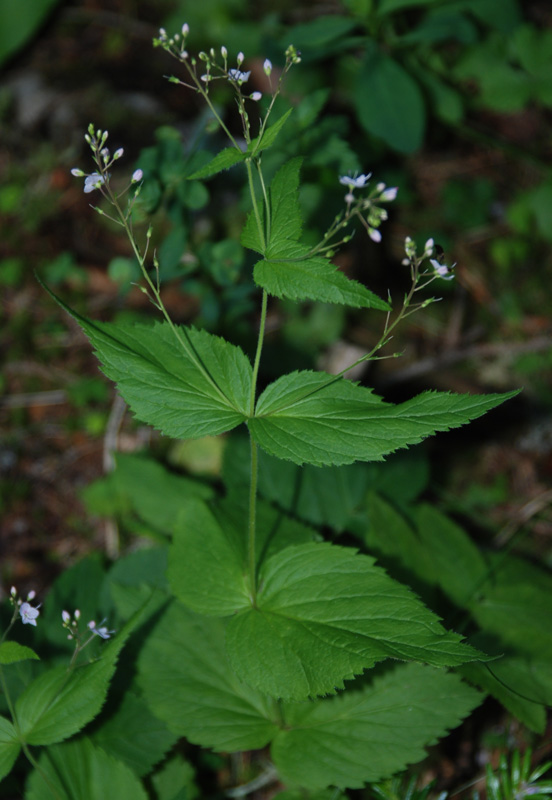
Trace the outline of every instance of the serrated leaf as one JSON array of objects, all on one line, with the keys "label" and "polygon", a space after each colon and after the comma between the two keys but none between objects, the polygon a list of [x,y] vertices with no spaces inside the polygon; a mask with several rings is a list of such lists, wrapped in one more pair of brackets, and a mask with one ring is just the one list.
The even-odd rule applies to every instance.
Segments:
[{"label": "serrated leaf", "polygon": [[104,703],[111,678],[114,673],[118,656],[132,630],[139,624],[147,608],[143,607],[103,649],[101,658],[94,662],[70,670],[64,666],[56,667],[41,675],[30,684],[18,699],[15,708],[18,724],[22,739],[32,745],[47,745],[59,742],[78,732],[92,719],[98,714]]},{"label": "serrated leaf", "polygon": [[388,304],[357,281],[350,279],[326,258],[319,256],[309,256],[310,247],[294,242],[284,242],[268,248],[266,258],[255,265],[253,276],[256,284],[273,296],[298,300],[308,299],[331,303],[337,303],[359,308],[374,308],[382,310],[389,310]]},{"label": "serrated leaf", "polygon": [[374,782],[390,776],[425,756],[425,748],[454,727],[482,701],[482,695],[463,683],[457,675],[413,664],[401,666],[379,678],[361,692],[351,692],[339,697],[284,708],[286,728],[278,732],[271,749],[272,758],[284,782],[314,790],[333,785],[343,788],[359,788],[368,782]]},{"label": "serrated leaf", "polygon": [[280,378],[268,386],[258,399],[255,416],[248,421],[250,432],[257,443],[270,454],[302,464],[306,462],[319,466],[349,464],[356,460],[379,461],[387,454],[416,443],[436,432],[458,427],[479,416],[518,393],[479,395],[457,395],[449,393],[425,392],[404,403],[395,406],[384,402],[368,389],[342,379],[337,380],[324,373],[294,372]]},{"label": "serrated leaf", "polygon": [[0,665],[8,665],[30,659],[40,660],[39,656],[30,648],[13,641],[6,641],[0,644]]},{"label": "serrated leaf", "polygon": [[205,331],[181,327],[177,328],[180,341],[167,321],[153,326],[93,322],[79,315],[50,292],[56,301],[77,320],[87,335],[95,349],[107,377],[116,382],[120,392],[138,418],[161,430],[165,435],[177,438],[195,438],[222,433],[239,425],[247,417],[252,370],[249,361],[241,349]]},{"label": "serrated leaf", "polygon": [[0,780],[6,776],[10,771],[20,751],[21,747],[16,732],[12,723],[8,720],[0,716]]},{"label": "serrated leaf", "polygon": [[[189,608],[196,612],[210,616],[228,616],[251,606],[251,591],[249,586],[245,531],[243,521],[247,516],[246,503],[234,502],[232,497],[210,508],[199,501],[188,501],[181,511],[174,527],[173,543],[170,549],[168,575],[174,594]],[[314,532],[259,501],[257,511],[257,526],[256,547],[257,561],[291,544],[312,540]],[[190,553],[195,554],[191,560]]]},{"label": "serrated leaf", "polygon": [[91,737],[92,742],[132,769],[135,774],[141,777],[147,775],[155,765],[175,743],[177,735],[167,729],[166,724],[153,715],[143,698],[138,696],[134,690],[126,691],[116,710]]},{"label": "serrated leaf", "polygon": [[148,638],[139,658],[139,683],[151,708],[172,730],[195,744],[231,752],[264,747],[273,737],[278,728],[271,718],[274,712],[273,704],[267,697],[241,683],[229,667],[224,641],[224,623],[220,620],[196,615],[177,602],[173,602]]},{"label": "serrated leaf", "polygon": [[266,129],[260,136],[255,138],[248,147],[248,153],[249,157],[253,157],[257,156],[263,151],[273,145],[278,135],[282,129],[293,110],[293,108],[291,108],[286,112],[274,123],[266,128]]},{"label": "serrated leaf", "polygon": [[390,578],[370,557],[357,554],[355,550],[322,543],[314,543],[287,548],[266,561],[259,571],[259,589],[254,607],[231,618],[227,628],[227,647],[230,661],[240,680],[269,695],[294,700],[333,692],[346,681],[385,658],[420,661],[438,666],[451,666],[486,657],[462,642],[460,635],[444,630],[437,617],[408,589]]},{"label": "serrated leaf", "polygon": [[122,800],[147,800],[146,792],[140,782],[127,766],[102,750],[85,737],[75,741],[51,747],[41,755],[39,762],[40,771],[36,770],[32,773],[28,782],[25,800],[105,800],[105,798],[118,798]]},{"label": "serrated leaf", "polygon": [[301,214],[298,198],[299,184],[299,175],[302,162],[302,158],[294,158],[282,166],[275,175],[270,186],[270,213],[271,225],[269,247],[277,247],[279,243],[291,240],[295,241],[299,239],[302,227]]},{"label": "serrated leaf", "polygon": [[248,155],[247,153],[239,150],[234,147],[230,147],[223,150],[219,153],[207,164],[203,167],[187,177],[188,180],[196,180],[208,178],[233,166],[244,161]]}]

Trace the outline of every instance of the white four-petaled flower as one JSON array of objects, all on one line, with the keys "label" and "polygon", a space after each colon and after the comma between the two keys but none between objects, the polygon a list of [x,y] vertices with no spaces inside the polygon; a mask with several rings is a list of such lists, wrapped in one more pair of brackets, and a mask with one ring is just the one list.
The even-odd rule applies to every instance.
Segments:
[{"label": "white four-petaled flower", "polygon": [[21,618],[23,624],[29,624],[36,627],[37,624],[36,619],[39,615],[39,609],[32,606],[29,602],[25,602],[20,605],[19,611]]},{"label": "white four-petaled flower", "polygon": [[435,259],[430,259],[430,264],[432,265],[435,275],[442,278],[446,280],[451,280],[455,277],[451,272],[455,265],[454,263],[450,268],[446,264],[442,264]]},{"label": "white four-petaled flower", "polygon": [[230,80],[234,81],[240,85],[248,80],[251,73],[251,71],[243,72],[238,69],[230,69],[228,72],[228,76]]},{"label": "white four-petaled flower", "polygon": [[98,173],[93,173],[85,177],[84,193],[89,193],[100,187],[105,181],[104,177]]},{"label": "white four-petaled flower", "polygon": [[94,634],[105,640],[109,639],[115,633],[114,629],[110,632],[106,626],[100,627],[96,627],[96,622],[93,620],[88,623],[87,626],[93,634]]},{"label": "white four-petaled flower", "polygon": [[363,174],[358,176],[340,176],[339,181],[341,184],[347,186],[351,189],[359,188],[363,188],[366,184],[371,176],[371,173],[367,174]]}]

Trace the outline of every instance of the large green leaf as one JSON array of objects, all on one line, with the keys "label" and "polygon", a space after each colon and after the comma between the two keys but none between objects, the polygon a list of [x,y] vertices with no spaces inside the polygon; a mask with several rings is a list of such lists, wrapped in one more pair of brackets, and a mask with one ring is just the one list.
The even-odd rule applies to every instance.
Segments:
[{"label": "large green leaf", "polygon": [[101,657],[96,661],[83,666],[70,669],[64,666],[56,667],[41,675],[31,683],[18,699],[15,708],[18,724],[22,739],[32,745],[47,745],[62,741],[80,730],[98,714],[104,703],[111,678],[114,673],[118,656],[132,630],[138,625],[148,609],[144,608],[133,617],[114,638],[103,649]]},{"label": "large green leaf", "polygon": [[0,4],[0,66],[35,35],[55,6],[59,4],[60,0],[34,0],[31,4],[24,6],[17,0],[3,0]]},{"label": "large green leaf", "polygon": [[[216,616],[227,616],[249,607],[251,603],[244,522],[247,517],[247,506],[237,499],[230,498],[211,509],[199,501],[188,501],[180,512],[174,527],[174,538],[170,551],[168,575],[174,594],[187,606],[198,613]],[[291,544],[313,541],[314,532],[259,501],[257,512],[257,527],[256,546],[257,562]]]},{"label": "large green leaf", "polygon": [[21,747],[17,734],[11,722],[3,717],[0,717],[0,781],[9,773],[20,751]]},{"label": "large green leaf", "polygon": [[139,682],[154,713],[166,722],[174,732],[185,736],[193,743],[231,752],[264,747],[273,737],[278,727],[271,719],[277,713],[269,698],[241,683],[229,667],[224,644],[224,624],[221,620],[198,616],[175,601],[163,616],[147,640],[139,658]]},{"label": "large green leaf", "polygon": [[293,108],[291,108],[286,112],[274,123],[266,128],[259,136],[252,140],[249,146],[248,145],[247,155],[251,157],[257,156],[264,150],[273,145],[278,135],[282,129],[293,110]]},{"label": "large green leaf", "polygon": [[168,730],[165,723],[153,715],[143,698],[138,696],[132,688],[126,691],[121,702],[113,713],[92,735],[92,742],[131,768],[136,775],[141,776],[147,775],[155,764],[161,760],[165,754],[175,743],[178,735]]},{"label": "large green leaf", "polygon": [[227,649],[232,667],[243,681],[269,695],[295,700],[330,693],[344,686],[343,682],[386,658],[420,661],[439,666],[456,665],[486,657],[462,642],[459,635],[445,630],[435,615],[408,589],[390,578],[370,557],[357,554],[355,550],[322,543],[314,543],[287,548],[266,561],[259,571],[259,588],[255,606],[232,617],[227,625]]},{"label": "large green leaf", "polygon": [[423,141],[425,125],[425,109],[421,91],[417,83],[399,63],[379,49],[375,43],[369,42],[357,77],[354,95],[357,114],[362,125],[369,133],[381,139],[390,147],[402,153],[411,153],[420,147]]},{"label": "large green leaf", "polygon": [[247,417],[250,398],[251,366],[242,350],[221,338],[198,329],[177,327],[173,330],[167,321],[153,325],[101,323],[88,320],[70,309],[58,298],[52,295],[80,324],[94,347],[107,377],[116,382],[120,392],[138,418],[162,431],[165,435],[177,438],[197,438],[207,435],[215,435],[236,427]]},{"label": "large green leaf", "polygon": [[258,400],[255,415],[248,423],[252,435],[261,447],[274,456],[291,460],[298,464],[307,463],[319,466],[349,464],[356,460],[379,461],[387,454],[420,441],[428,435],[460,426],[478,417],[515,394],[490,395],[456,395],[448,393],[425,392],[406,402],[396,406],[384,402],[369,390],[342,379],[336,380],[324,373],[296,372],[284,376],[268,386]]},{"label": "large green leaf", "polygon": [[294,242],[283,242],[268,248],[265,259],[255,265],[253,274],[255,282],[273,296],[298,300],[310,299],[322,302],[343,304],[360,308],[374,308],[388,311],[388,304],[357,281],[351,280],[326,258],[319,256],[309,256],[310,247]]},{"label": "large green leaf", "polygon": [[42,754],[39,763],[40,771],[36,770],[31,774],[24,800],[105,800],[105,798],[118,798],[118,800],[147,800],[147,794],[140,782],[128,767],[105,752],[85,737],[77,740],[50,748]]},{"label": "large green leaf", "polygon": [[360,788],[365,782],[374,782],[390,776],[424,757],[424,748],[453,728],[481,702],[483,696],[460,681],[459,676],[413,664],[400,666],[376,680],[361,692],[355,692],[313,703],[284,706],[285,728],[278,733],[271,748],[271,755],[284,782],[315,790],[331,785],[347,788]]}]

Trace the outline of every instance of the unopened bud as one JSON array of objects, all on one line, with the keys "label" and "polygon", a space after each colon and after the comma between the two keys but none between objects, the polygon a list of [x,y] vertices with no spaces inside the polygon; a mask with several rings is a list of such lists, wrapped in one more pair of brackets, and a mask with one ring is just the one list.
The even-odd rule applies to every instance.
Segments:
[{"label": "unopened bud", "polygon": [[264,71],[267,76],[271,76],[270,75],[272,71],[272,64],[271,62],[268,58],[264,60],[263,69]]}]

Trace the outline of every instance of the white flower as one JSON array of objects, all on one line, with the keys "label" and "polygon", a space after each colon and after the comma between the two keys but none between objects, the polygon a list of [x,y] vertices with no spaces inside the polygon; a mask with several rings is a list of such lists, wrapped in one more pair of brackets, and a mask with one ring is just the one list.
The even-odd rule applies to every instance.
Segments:
[{"label": "white flower", "polygon": [[39,615],[39,609],[32,606],[27,602],[25,602],[20,605],[19,611],[21,618],[23,624],[29,624],[36,627],[37,624],[36,619]]},{"label": "white flower", "polygon": [[229,69],[228,74],[229,80],[236,82],[240,85],[248,80],[251,73],[250,71],[242,72],[238,69]]},{"label": "white flower", "polygon": [[450,268],[445,264],[441,264],[435,259],[430,259],[430,263],[433,268],[435,276],[441,277],[446,280],[450,280],[454,278],[454,276],[451,272],[455,265],[454,263]]},{"label": "white flower", "polygon": [[140,169],[136,169],[133,173],[131,180],[132,183],[138,182],[142,180],[143,176],[143,171]]},{"label": "white flower", "polygon": [[271,62],[268,58],[264,60],[263,69],[264,71],[267,76],[271,76],[270,75],[272,71],[272,64]]},{"label": "white flower", "polygon": [[371,176],[371,173],[352,177],[353,176],[348,175],[339,177],[339,182],[343,185],[347,186],[351,189],[358,188],[363,188]]},{"label": "white flower", "polygon": [[115,632],[115,630],[109,631],[106,626],[100,627],[96,627],[96,622],[93,620],[88,623],[87,627],[91,630],[91,632],[94,634],[105,640],[109,639]]},{"label": "white flower", "polygon": [[90,193],[96,189],[100,188],[101,185],[105,183],[105,180],[101,174],[97,173],[92,173],[85,178],[84,193]]},{"label": "white flower", "polygon": [[398,187],[391,187],[383,190],[380,196],[380,201],[392,201],[396,198],[398,191]]},{"label": "white flower", "polygon": [[257,91],[255,91],[250,95],[250,99],[254,101],[259,101],[262,97],[262,93]]}]

